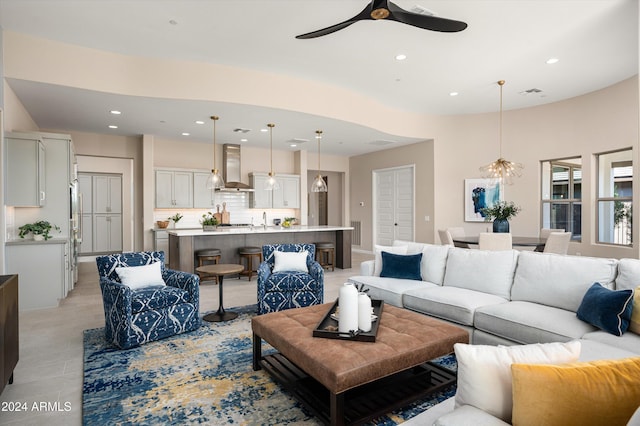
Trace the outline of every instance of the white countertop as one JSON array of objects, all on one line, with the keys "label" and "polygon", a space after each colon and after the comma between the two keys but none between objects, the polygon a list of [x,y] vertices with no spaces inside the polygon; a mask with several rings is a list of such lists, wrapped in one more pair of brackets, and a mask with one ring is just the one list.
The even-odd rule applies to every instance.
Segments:
[{"label": "white countertop", "polygon": [[169,234],[180,237],[191,236],[213,236],[218,235],[241,234],[281,233],[287,233],[334,231],[349,230],[353,230],[353,227],[333,226],[307,226],[295,225],[288,228],[280,226],[267,226],[266,228],[262,226],[246,227],[227,227],[219,228],[215,231],[204,231],[201,229],[171,229],[167,230]]},{"label": "white countertop", "polygon": [[6,241],[5,245],[9,246],[14,245],[25,245],[48,244],[64,244],[68,242],[68,239],[57,237],[53,237],[48,240],[41,240],[37,241],[30,238],[20,238]]}]

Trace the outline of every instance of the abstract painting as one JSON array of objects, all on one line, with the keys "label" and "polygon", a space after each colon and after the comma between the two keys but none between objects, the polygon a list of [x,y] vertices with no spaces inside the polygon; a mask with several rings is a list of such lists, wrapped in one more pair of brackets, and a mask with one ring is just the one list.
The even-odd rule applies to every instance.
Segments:
[{"label": "abstract painting", "polygon": [[466,222],[481,222],[485,220],[481,210],[486,207],[490,207],[495,204],[503,200],[502,187],[499,181],[488,179],[465,179],[464,197],[465,219]]}]

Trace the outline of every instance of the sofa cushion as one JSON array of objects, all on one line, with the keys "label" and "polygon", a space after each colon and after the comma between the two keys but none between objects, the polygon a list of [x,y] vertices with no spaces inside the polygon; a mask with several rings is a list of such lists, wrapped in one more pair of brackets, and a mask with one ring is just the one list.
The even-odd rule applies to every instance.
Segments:
[{"label": "sofa cushion", "polygon": [[596,328],[578,319],[574,312],[534,303],[519,301],[480,307],[475,312],[474,324],[477,329],[523,344],[567,341],[580,338],[585,334],[596,330]]},{"label": "sofa cushion", "polygon": [[572,256],[531,252],[521,252],[511,291],[511,300],[531,302],[576,312],[582,301],[584,295],[594,282],[598,282],[608,288],[613,288],[613,282],[615,278],[617,261],[613,259]]},{"label": "sofa cushion", "polygon": [[363,285],[369,289],[368,295],[373,299],[378,299],[395,306],[399,307],[403,307],[403,293],[411,289],[430,287],[436,287],[435,284],[422,281],[403,279],[395,279],[373,276],[355,276],[348,279],[351,282],[357,285]]},{"label": "sofa cushion", "polygon": [[573,362],[577,361],[580,353],[580,342],[573,341],[566,343],[554,343],[517,346],[487,346],[481,345],[455,344],[454,349],[458,366],[458,382],[455,403],[456,407],[470,405],[483,410],[507,422],[511,422],[512,397],[511,363],[546,364],[555,364]]},{"label": "sofa cushion", "polygon": [[477,308],[482,306],[505,303],[509,300],[502,297],[490,294],[462,288],[441,286],[434,287],[432,286],[426,287],[418,287],[405,291],[403,298],[403,303],[406,308],[461,324],[472,326],[474,323],[474,315]]},{"label": "sofa cushion", "polygon": [[187,291],[171,286],[156,286],[154,287],[146,287],[132,292],[131,308],[132,314],[149,311],[161,310],[168,307],[184,303],[190,303],[192,302]]},{"label": "sofa cushion", "polygon": [[407,255],[399,255],[383,251],[381,252],[382,262],[382,269],[380,273],[380,277],[394,278],[415,280],[422,281],[421,272],[421,267],[422,253]]},{"label": "sofa cushion", "polygon": [[618,348],[632,352],[636,354],[636,356],[640,356],[640,335],[628,332],[620,336],[616,336],[604,331],[594,331],[585,334],[582,338],[584,340],[599,342],[615,348]]},{"label": "sofa cushion", "polygon": [[407,247],[407,254],[422,253],[421,271],[422,279],[435,284],[442,285],[444,278],[447,259],[450,246],[442,245],[425,244],[398,240],[393,243],[394,247],[403,245]]},{"label": "sofa cushion", "polygon": [[381,254],[383,250],[389,253],[398,254],[407,254],[407,246],[395,246],[397,247],[387,246],[375,245],[374,274],[375,276],[379,276],[382,269],[382,256]]},{"label": "sofa cushion", "polygon": [[[449,413],[445,414],[432,423],[435,426],[459,426],[463,425],[476,426],[508,426],[508,423],[478,408],[468,405],[464,405]],[[420,426],[428,425],[430,423],[420,423]]]},{"label": "sofa cushion", "polygon": [[620,336],[628,329],[631,316],[633,290],[629,289],[617,290],[611,290],[603,287],[598,283],[594,283],[585,294],[581,304],[578,309],[577,314],[578,318],[616,336]]},{"label": "sofa cushion", "polygon": [[474,250],[458,248],[449,249],[449,254],[447,258],[446,270],[443,285],[468,289],[495,295],[506,299],[510,299],[511,287],[518,256],[518,252],[514,250],[502,251],[496,251]]},{"label": "sofa cushion", "polygon": [[634,289],[640,285],[640,260],[636,259],[623,258],[618,261],[618,272],[615,281],[615,289]]},{"label": "sofa cushion", "polygon": [[640,387],[637,382],[640,375],[640,358],[631,358],[623,360],[594,361],[587,363],[577,363],[566,365],[538,365],[512,364],[513,388],[513,423],[524,426],[535,425],[562,426],[572,424],[584,426],[595,425],[623,425],[627,423],[640,404]]}]

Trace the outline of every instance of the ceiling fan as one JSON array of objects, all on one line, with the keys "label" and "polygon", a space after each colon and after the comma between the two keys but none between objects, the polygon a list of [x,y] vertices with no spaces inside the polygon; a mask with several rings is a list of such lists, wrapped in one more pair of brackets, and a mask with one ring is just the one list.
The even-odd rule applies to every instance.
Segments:
[{"label": "ceiling fan", "polygon": [[386,0],[372,0],[359,14],[345,21],[323,29],[296,36],[297,39],[306,39],[324,36],[345,28],[354,23],[363,20],[381,20],[385,19],[394,21],[433,31],[446,32],[458,32],[463,30],[467,27],[466,23],[459,21],[406,11],[390,1]]}]

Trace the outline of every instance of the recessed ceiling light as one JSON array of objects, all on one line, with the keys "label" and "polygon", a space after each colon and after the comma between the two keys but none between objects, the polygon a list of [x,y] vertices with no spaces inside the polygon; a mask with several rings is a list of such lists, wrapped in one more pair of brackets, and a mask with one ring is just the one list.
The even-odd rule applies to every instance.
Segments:
[{"label": "recessed ceiling light", "polygon": [[116,125],[109,125],[108,127],[111,129],[116,129],[119,127]]},{"label": "recessed ceiling light", "polygon": [[115,110],[111,110],[110,113],[114,115],[120,115],[121,113],[121,111]]},{"label": "recessed ceiling light", "polygon": [[399,61],[402,61],[406,59],[408,57],[404,54],[399,54],[395,56],[395,59]]},{"label": "recessed ceiling light", "polygon": [[194,122],[196,123],[194,124],[198,124],[200,125],[204,124],[204,121],[198,120]]},{"label": "recessed ceiling light", "polygon": [[294,144],[290,144],[290,147],[295,147],[298,145]]},{"label": "recessed ceiling light", "polygon": [[191,134],[187,132],[183,132],[182,135],[183,136],[188,136]]},{"label": "recessed ceiling light", "polygon": [[249,140],[245,138],[243,138],[239,140],[242,142],[246,142]]},{"label": "recessed ceiling light", "polygon": [[268,129],[264,128],[260,129],[261,132],[268,132]]},{"label": "recessed ceiling light", "polygon": [[557,58],[551,58],[546,61],[546,64],[554,64],[558,62],[560,60]]},{"label": "recessed ceiling light", "polygon": [[455,92],[450,92],[449,95],[453,97],[456,96],[460,95],[458,94],[460,93],[453,91]]}]

